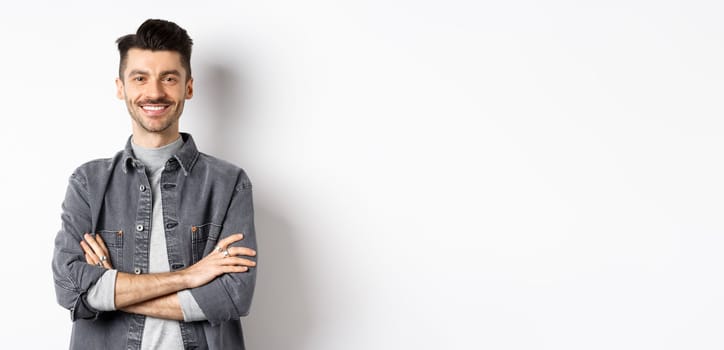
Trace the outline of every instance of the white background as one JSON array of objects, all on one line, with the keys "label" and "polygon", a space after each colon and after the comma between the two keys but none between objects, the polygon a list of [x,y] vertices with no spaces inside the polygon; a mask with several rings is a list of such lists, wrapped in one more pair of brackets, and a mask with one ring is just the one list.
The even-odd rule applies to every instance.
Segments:
[{"label": "white background", "polygon": [[122,148],[131,130],[126,108],[113,94],[118,61],[114,40],[150,17],[171,19],[187,29],[195,42],[193,60],[196,91],[182,118],[182,130],[193,133],[201,150],[245,167],[254,184],[260,262],[258,283],[251,316],[243,320],[249,349],[722,349],[724,320],[723,235],[724,186],[722,98],[724,91],[724,6],[718,1],[525,1],[311,1],[168,2],[29,1],[0,6],[0,146],[2,150],[0,218],[3,225],[0,301],[2,342],[31,349],[67,349],[71,324],[68,312],[56,305],[50,266],[54,237],[60,225],[60,206],[71,171],[86,160],[110,156]]}]

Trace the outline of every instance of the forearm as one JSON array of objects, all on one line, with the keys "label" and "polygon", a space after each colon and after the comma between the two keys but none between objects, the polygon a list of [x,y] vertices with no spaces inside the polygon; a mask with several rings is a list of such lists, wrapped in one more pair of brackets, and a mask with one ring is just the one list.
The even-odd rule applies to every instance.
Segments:
[{"label": "forearm", "polygon": [[115,289],[115,305],[117,309],[124,309],[127,307],[173,294],[174,298],[177,291],[188,288],[183,272],[174,272],[138,275],[120,272],[117,275]]},{"label": "forearm", "polygon": [[164,319],[183,321],[184,317],[177,293],[173,293],[121,308],[121,311]]},{"label": "forearm", "polygon": [[182,320],[186,322],[200,321],[207,319],[205,315],[196,302],[191,294],[187,289],[179,292],[125,307],[121,311],[172,320]]},{"label": "forearm", "polygon": [[[113,289],[115,309],[121,310],[127,307],[172,294],[187,289],[195,288],[207,284],[219,275],[231,273],[237,273],[247,271],[249,266],[256,265],[253,261],[238,257],[240,255],[252,256],[256,253],[252,250],[242,247],[218,248],[199,262],[186,269],[180,271],[139,275],[120,272],[116,273],[115,284]],[[205,315],[190,293],[185,292],[189,296],[181,304],[193,320],[204,319]],[[104,249],[94,243],[90,245],[82,245],[89,266],[97,261],[99,254],[108,254]],[[235,234],[218,242],[225,247],[243,238],[242,234]],[[177,299],[174,304],[179,304]]]}]

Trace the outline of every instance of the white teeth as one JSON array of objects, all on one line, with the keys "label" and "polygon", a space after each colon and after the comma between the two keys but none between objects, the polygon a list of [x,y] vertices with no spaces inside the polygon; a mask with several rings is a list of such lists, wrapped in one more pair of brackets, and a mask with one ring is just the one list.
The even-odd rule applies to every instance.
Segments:
[{"label": "white teeth", "polygon": [[142,107],[144,110],[155,111],[161,110],[165,108],[165,106],[144,106]]}]

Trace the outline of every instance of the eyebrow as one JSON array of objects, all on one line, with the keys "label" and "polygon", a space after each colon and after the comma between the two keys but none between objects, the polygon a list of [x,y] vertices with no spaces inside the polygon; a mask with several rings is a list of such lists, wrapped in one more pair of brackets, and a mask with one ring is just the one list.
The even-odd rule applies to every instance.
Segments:
[{"label": "eyebrow", "polygon": [[[147,76],[151,74],[148,71],[135,69],[131,71],[130,71],[128,75],[129,76],[139,75],[143,75]],[[172,75],[181,76],[181,74],[178,70],[172,69],[174,70],[166,70],[161,72],[159,76],[163,76]]]},{"label": "eyebrow", "polygon": [[150,74],[146,71],[134,69],[135,70],[131,70],[128,74],[128,76],[141,75],[148,75]]},{"label": "eyebrow", "polygon": [[160,75],[160,76],[164,76],[171,75],[181,76],[181,73],[177,70],[173,69],[175,70],[166,70],[161,72]]}]

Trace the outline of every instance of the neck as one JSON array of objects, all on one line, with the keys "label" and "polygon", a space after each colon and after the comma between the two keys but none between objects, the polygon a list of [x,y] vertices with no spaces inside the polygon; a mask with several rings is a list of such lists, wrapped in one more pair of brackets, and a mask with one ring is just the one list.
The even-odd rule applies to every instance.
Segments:
[{"label": "neck", "polygon": [[136,130],[138,129],[134,124],[133,137],[133,142],[137,145],[146,148],[157,148],[165,146],[177,140],[180,136],[178,129],[172,130],[168,129],[162,132],[149,132],[145,130]]}]

